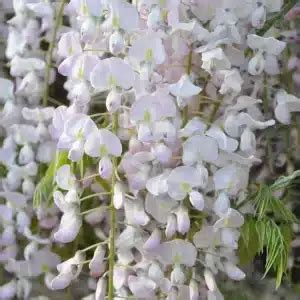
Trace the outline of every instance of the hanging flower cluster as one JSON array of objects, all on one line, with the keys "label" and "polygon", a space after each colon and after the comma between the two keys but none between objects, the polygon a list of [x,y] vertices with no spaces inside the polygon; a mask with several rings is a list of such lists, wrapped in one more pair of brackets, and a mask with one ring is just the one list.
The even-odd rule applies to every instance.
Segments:
[{"label": "hanging flower cluster", "polygon": [[[53,24],[53,6],[49,3],[27,3],[23,1],[12,1],[14,16],[8,20],[8,29],[7,46],[5,54],[9,61],[10,75],[13,79],[0,78],[1,102],[3,106],[0,119],[3,141],[0,151],[1,175],[1,188],[0,195],[3,200],[1,204],[1,245],[0,260],[4,267],[5,271],[16,275],[13,279],[0,287],[0,299],[7,299],[17,298],[28,299],[32,289],[32,279],[55,267],[60,261],[60,257],[51,251],[51,242],[50,231],[58,221],[56,208],[41,207],[37,210],[33,211],[32,200],[38,175],[43,165],[49,165],[55,154],[56,146],[47,128],[52,121],[54,107],[40,107],[43,90],[44,73],[46,66],[40,44],[43,39],[47,40]],[[36,229],[31,225],[34,219],[38,220],[39,227],[50,235],[39,235]]]},{"label": "hanging flower cluster", "polygon": [[[300,99],[281,88],[268,98],[268,82],[275,81],[282,71],[280,61],[287,43],[273,37],[255,34],[264,28],[269,13],[278,13],[282,8],[282,1],[180,0],[142,0],[129,2],[125,0],[74,0],[62,2],[13,0],[15,17],[10,19],[6,54],[14,80],[0,79],[2,111],[0,123],[5,132],[0,158],[5,174],[2,179],[0,196],[4,198],[3,211],[0,258],[8,272],[15,273],[17,278],[0,288],[0,298],[28,297],[31,290],[30,278],[46,273],[45,284],[51,290],[61,290],[80,280],[87,268],[89,279],[84,299],[120,299],[133,297],[139,299],[224,299],[217,280],[221,276],[229,280],[240,281],[246,276],[240,266],[237,251],[241,228],[245,222],[244,213],[255,214],[254,206],[241,209],[248,193],[250,171],[253,166],[264,165],[265,151],[259,151],[261,133],[277,122],[290,125],[293,113],[300,111]],[[64,76],[69,105],[47,106],[50,99],[49,85],[56,80],[52,68],[57,64],[57,72]],[[28,240],[20,261],[16,237],[17,233]],[[49,41],[47,58],[41,50],[41,41]],[[33,233],[33,223],[37,223],[42,233]],[[33,198],[40,200],[38,208],[33,207]],[[59,250],[68,248],[68,258]],[[62,25],[63,13],[67,21]]]}]

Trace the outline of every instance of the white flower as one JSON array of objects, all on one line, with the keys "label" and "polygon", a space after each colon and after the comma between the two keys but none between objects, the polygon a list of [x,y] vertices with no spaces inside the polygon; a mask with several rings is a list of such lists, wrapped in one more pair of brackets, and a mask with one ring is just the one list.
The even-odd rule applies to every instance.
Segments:
[{"label": "white flower", "polygon": [[184,142],[183,147],[183,156],[182,160],[185,165],[192,165],[196,163],[207,162],[212,162],[218,160],[218,145],[215,139],[207,136],[201,135],[196,135],[189,138]]},{"label": "white flower", "polygon": [[231,68],[231,64],[221,48],[214,48],[216,49],[206,51],[202,53],[202,68],[208,72],[208,73],[212,73],[217,70],[223,70]]},{"label": "white flower", "polygon": [[170,97],[166,97],[162,103],[161,98],[157,96],[147,95],[139,98],[133,104],[131,108],[130,115],[130,119],[134,122],[143,122],[147,124],[153,123],[160,120],[164,118],[173,117],[176,115],[176,108],[175,104]]},{"label": "white flower", "polygon": [[97,281],[97,286],[95,296],[94,296],[96,300],[104,300],[105,298],[107,287],[107,283],[106,279],[102,278],[99,278],[98,283]]},{"label": "white flower", "polygon": [[204,198],[203,196],[200,192],[196,191],[192,191],[189,195],[189,199],[194,208],[198,209],[196,210],[202,211],[204,208]]},{"label": "white flower", "polygon": [[214,228],[217,229],[225,227],[232,228],[237,228],[241,227],[244,223],[244,218],[242,214],[240,214],[237,210],[230,208],[229,208],[226,213],[224,213],[222,217],[214,224]]},{"label": "white flower", "polygon": [[71,32],[64,33],[61,37],[58,43],[58,47],[57,54],[60,56],[65,58],[71,56],[75,54],[79,54],[83,51],[82,50],[80,42],[80,37],[78,32],[74,31],[69,31]]},{"label": "white flower", "polygon": [[113,30],[111,29],[117,30],[121,29],[128,32],[138,28],[138,24],[139,18],[138,13],[136,9],[136,7],[129,3],[124,0],[112,0],[114,1],[109,1],[107,2],[109,7],[109,14],[107,20],[103,23],[103,28],[107,30]]},{"label": "white flower", "polygon": [[17,292],[17,281],[14,279],[12,279],[12,280],[5,284],[0,286],[0,299],[13,299],[15,296]]},{"label": "white flower", "polygon": [[166,238],[168,239],[172,238],[172,236],[176,233],[177,227],[177,220],[174,214],[170,214],[172,215],[167,216],[167,224],[165,232]]},{"label": "white flower", "polygon": [[271,37],[265,38],[253,34],[249,34],[247,38],[247,42],[249,47],[257,52],[253,58],[249,61],[248,70],[251,75],[257,75],[261,74],[264,70],[271,75],[275,75],[279,74],[279,70],[277,58],[282,52],[286,46],[286,43],[275,39],[275,38]]},{"label": "white flower", "polygon": [[168,193],[170,197],[176,200],[183,200],[191,191],[192,193],[193,188],[202,187],[202,182],[201,178],[203,178],[203,174],[197,169],[192,167],[186,166],[181,166],[176,168],[171,171],[167,180],[168,188]]},{"label": "white flower", "polygon": [[168,175],[169,177],[170,170],[166,169],[163,173],[151,178],[147,181],[146,187],[147,189],[152,195],[157,196],[158,196],[167,192],[168,190],[167,181]]},{"label": "white flower", "polygon": [[193,135],[203,135],[207,128],[207,126],[200,118],[196,117],[195,117],[190,120],[189,120],[185,126],[185,127],[180,130],[180,136],[185,137],[189,137]]},{"label": "white flower", "polygon": [[219,245],[220,243],[220,235],[219,231],[215,231],[213,226],[203,226],[203,228],[199,231],[194,234],[193,238],[193,242],[196,247],[201,249],[202,248],[214,248],[214,247]]},{"label": "white flower", "polygon": [[100,61],[93,69],[90,76],[91,83],[93,87],[97,89],[97,91],[102,91],[109,90],[113,88],[118,87],[126,90],[132,87],[134,79],[134,73],[131,67],[121,59],[113,57],[112,58],[108,58]]},{"label": "white flower", "polygon": [[197,300],[199,297],[199,289],[198,284],[196,280],[192,279],[189,284],[189,288],[190,300]]},{"label": "white flower", "polygon": [[69,6],[73,8],[80,17],[93,16],[97,17],[101,16],[103,7],[103,1],[101,0],[98,1],[94,0],[71,0],[69,4]]},{"label": "white flower", "polygon": [[213,177],[214,184],[217,191],[219,191],[223,190],[229,193],[234,195],[240,190],[247,185],[248,181],[248,177],[245,172],[246,170],[237,166],[233,164],[229,164],[216,171]]},{"label": "white flower", "polygon": [[179,285],[183,284],[185,280],[185,276],[183,272],[181,267],[179,265],[175,265],[175,266],[172,272],[171,273],[170,277],[171,279],[171,283],[175,285]]},{"label": "white flower", "polygon": [[167,265],[175,265],[173,264],[189,266],[190,267],[194,265],[196,260],[197,253],[196,249],[193,245],[192,243],[179,239],[174,239],[176,240],[169,241],[162,243],[157,251],[158,259],[162,264]]},{"label": "white flower", "polygon": [[185,106],[180,104],[182,104],[182,101],[184,105],[186,101],[185,99],[199,94],[202,90],[203,89],[198,86],[197,86],[192,83],[189,75],[185,74],[180,79],[177,83],[169,85],[169,89],[170,93],[177,97],[177,101],[180,106]]},{"label": "white flower", "polygon": [[144,209],[144,204],[141,199],[137,199],[133,201],[127,199],[124,203],[124,207],[126,219],[129,224],[137,225],[141,225],[143,226],[147,224],[150,220]]},{"label": "white flower", "polygon": [[105,252],[106,252],[103,246],[99,245],[94,252],[93,258],[92,259],[89,264],[89,268],[92,275],[93,276],[97,276],[101,275],[104,266],[103,261],[104,263]]},{"label": "white flower", "polygon": [[190,220],[189,216],[188,211],[182,204],[178,209],[176,213],[177,219],[177,231],[182,234],[186,234],[189,231],[190,227]]},{"label": "white flower", "polygon": [[220,90],[219,92],[223,95],[228,94],[233,95],[237,95],[241,92],[242,88],[243,80],[241,76],[239,71],[237,69],[234,69],[230,70],[221,70],[217,72],[218,76],[221,76],[223,79]]},{"label": "white flower", "polygon": [[9,80],[4,78],[0,78],[0,88],[1,92],[0,99],[1,103],[5,103],[6,101],[14,99],[14,95],[13,93],[14,87],[13,82]]},{"label": "white flower", "polygon": [[150,236],[145,243],[143,247],[144,249],[148,251],[155,250],[160,244],[161,238],[161,234],[160,230],[156,228],[151,234]]},{"label": "white flower", "polygon": [[120,141],[118,137],[107,129],[98,129],[100,130],[96,130],[87,136],[86,142],[84,146],[85,153],[90,156],[93,157],[102,157],[102,158],[109,155],[114,156],[120,156],[122,152],[122,146]]},{"label": "white flower", "polygon": [[124,187],[121,183],[117,182],[116,183],[114,187],[113,200],[114,207],[117,209],[119,209],[123,207],[125,199],[125,194]]},{"label": "white flower", "polygon": [[12,60],[11,61],[10,74],[13,76],[24,76],[28,73],[34,71],[44,71],[46,65],[44,61],[40,59],[36,58],[22,58],[18,56],[14,56]]},{"label": "white flower", "polygon": [[264,122],[260,121],[256,121],[252,116],[247,113],[242,112],[236,115],[234,114],[229,114],[226,119],[224,123],[224,128],[226,133],[232,137],[238,137],[242,134],[245,127],[247,127],[251,130],[262,130],[275,124],[275,120],[269,120]]},{"label": "white flower", "polygon": [[204,276],[205,282],[207,286],[210,291],[216,291],[217,289],[217,287],[213,273],[208,269],[205,269],[204,272]]},{"label": "white flower", "polygon": [[[177,207],[178,203],[166,195],[158,196],[153,196],[152,194],[148,193],[147,194],[145,202],[145,208],[146,212],[152,216],[157,222],[165,224],[167,223],[168,217],[173,210]],[[176,225],[175,227],[175,232],[176,230]]]},{"label": "white flower", "polygon": [[113,170],[113,165],[109,157],[105,156],[104,157],[100,159],[98,168],[99,174],[102,178],[107,179],[108,179],[112,176]]},{"label": "white flower", "polygon": [[232,263],[228,261],[224,263],[224,270],[231,279],[238,281],[243,280],[245,277],[245,273],[240,269]]},{"label": "white flower", "polygon": [[117,30],[110,36],[109,43],[109,49],[110,51],[113,55],[117,55],[124,51],[125,45],[125,43],[123,35]]},{"label": "white flower", "polygon": [[51,284],[51,289],[56,290],[63,289],[70,285],[71,281],[77,278],[79,275],[81,271],[83,266],[82,263],[85,259],[85,257],[84,253],[77,251],[75,255],[75,256],[64,262],[56,266],[59,273],[52,281]]},{"label": "white flower", "polygon": [[138,65],[142,63],[149,63],[155,65],[160,65],[165,61],[166,57],[165,49],[161,39],[157,36],[153,34],[146,34],[139,37],[133,42],[128,54],[129,60]]},{"label": "white flower", "polygon": [[68,164],[62,166],[57,170],[55,179],[58,186],[60,188],[64,190],[68,190],[72,189],[75,185],[76,181],[75,175],[72,173],[70,165],[66,165]]},{"label": "white flower", "polygon": [[291,122],[291,113],[300,111],[300,99],[293,95],[289,94],[285,91],[284,90],[280,90],[276,95],[276,99],[277,105],[275,109],[275,113],[276,119],[280,122],[284,124],[290,124]]},{"label": "white flower", "polygon": [[146,277],[147,276],[134,276],[132,275],[128,277],[128,284],[129,288],[135,297],[142,298],[154,298],[155,296],[156,283],[152,280],[151,279]]},{"label": "white flower", "polygon": [[72,210],[64,213],[61,219],[61,221],[58,229],[54,234],[54,238],[57,242],[66,243],[72,242],[77,236],[81,227],[82,223],[82,218],[76,211]]},{"label": "white flower", "polygon": [[75,161],[80,160],[84,153],[84,145],[86,140],[88,136],[92,134],[98,130],[96,125],[88,116],[81,114],[75,114],[65,121],[63,134],[60,137],[58,143],[58,149],[69,149],[69,154],[68,156],[70,160]]}]

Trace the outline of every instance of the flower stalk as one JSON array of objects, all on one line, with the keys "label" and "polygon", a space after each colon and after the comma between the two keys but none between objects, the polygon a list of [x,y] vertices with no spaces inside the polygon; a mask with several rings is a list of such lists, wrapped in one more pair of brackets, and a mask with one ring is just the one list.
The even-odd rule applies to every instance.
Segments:
[{"label": "flower stalk", "polygon": [[45,76],[44,87],[43,102],[43,106],[47,106],[48,105],[49,91],[49,85],[50,77],[53,52],[55,48],[58,30],[62,20],[65,4],[66,6],[67,0],[62,0],[58,9],[55,19],[55,25],[54,25],[52,37],[50,43],[49,48],[46,55],[46,61]]},{"label": "flower stalk", "polygon": [[[109,300],[113,300],[114,296],[113,276],[114,276],[115,253],[115,248],[116,228],[117,224],[116,219],[116,210],[113,203],[114,193],[114,187],[116,183],[117,179],[116,175],[117,171],[117,159],[118,158],[114,157],[112,159],[113,169],[111,181],[111,193],[110,216],[110,222],[109,245],[109,256],[108,261],[109,265],[108,276],[108,298]],[[118,115],[119,114],[115,113],[112,116],[112,132],[116,134],[118,130]]]}]

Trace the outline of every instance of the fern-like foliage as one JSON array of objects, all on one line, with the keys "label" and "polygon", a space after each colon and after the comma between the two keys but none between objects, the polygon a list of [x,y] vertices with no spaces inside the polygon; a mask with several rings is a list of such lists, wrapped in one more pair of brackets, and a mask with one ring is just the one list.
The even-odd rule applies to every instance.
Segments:
[{"label": "fern-like foliage", "polygon": [[276,288],[280,286],[283,275],[287,271],[288,258],[290,250],[290,245],[292,234],[291,225],[297,221],[296,217],[289,208],[285,205],[283,201],[275,196],[275,192],[284,189],[288,189],[294,182],[296,178],[300,175],[300,171],[296,171],[292,175],[280,178],[271,185],[261,184],[255,193],[249,196],[249,200],[253,203],[255,210],[255,214],[247,217],[245,222],[241,230],[241,236],[239,242],[239,256],[242,264],[246,264],[253,260],[256,255],[265,252],[266,256],[265,272],[264,277],[272,268],[276,273]]}]

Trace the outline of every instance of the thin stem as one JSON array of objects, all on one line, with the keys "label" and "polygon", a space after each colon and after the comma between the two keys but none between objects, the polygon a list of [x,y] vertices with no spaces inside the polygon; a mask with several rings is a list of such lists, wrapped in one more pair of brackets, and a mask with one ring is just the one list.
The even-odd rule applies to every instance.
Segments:
[{"label": "thin stem", "polygon": [[103,196],[110,195],[110,192],[100,192],[102,193],[97,193],[91,194],[80,199],[80,201],[82,201],[92,198],[99,196]]},{"label": "thin stem", "polygon": [[48,101],[51,103],[59,106],[64,105],[64,104],[56,99],[53,98],[48,96]]},{"label": "thin stem", "polygon": [[100,210],[110,209],[112,207],[108,206],[101,206],[94,208],[81,212],[80,215],[85,215],[95,211]]},{"label": "thin stem", "polygon": [[57,34],[61,21],[62,18],[65,5],[67,2],[67,0],[62,0],[57,13],[52,37],[46,57],[46,63],[45,76],[44,89],[43,102],[43,106],[47,106],[48,102],[49,92],[49,87],[50,75],[51,67],[53,52],[55,47]]},{"label": "thin stem", "polygon": [[[113,156],[112,160],[113,166],[113,171],[111,181],[111,201],[110,218],[110,222],[109,245],[109,252],[110,250],[109,259],[108,284],[108,298],[109,300],[113,300],[114,296],[113,278],[114,274],[115,252],[115,244],[116,228],[117,224],[116,219],[116,210],[113,204],[114,191],[114,187],[116,183],[117,179],[116,177],[117,165],[117,158]],[[116,112],[112,117],[112,132],[116,134],[118,129],[118,116]]]},{"label": "thin stem", "polygon": [[[263,98],[263,106],[264,112],[267,116],[269,113],[269,107],[270,103],[269,102],[268,83],[268,79],[266,74],[264,74],[264,79]],[[269,169],[271,174],[274,174],[273,161],[273,156],[271,139],[269,134],[266,134],[267,146],[267,160]]]},{"label": "thin stem", "polygon": [[86,177],[82,178],[78,180],[79,182],[87,180],[92,179],[100,175],[98,174],[93,174],[91,175],[90,175]]},{"label": "thin stem", "polygon": [[[190,75],[192,67],[192,54],[193,52],[191,48],[187,57],[186,74]],[[187,124],[188,120],[188,105],[186,105],[183,109],[182,113],[182,117],[183,127]]]},{"label": "thin stem", "polygon": [[259,30],[255,33],[258,35],[262,36],[272,27],[282,21],[285,16],[298,2],[298,0],[288,0],[286,4],[282,7],[281,11],[276,14],[276,15],[266,22],[264,26]]},{"label": "thin stem", "polygon": [[89,117],[94,118],[94,117],[103,116],[110,115],[110,113],[108,112],[105,112],[101,113],[97,113],[89,115]]},{"label": "thin stem", "polygon": [[107,243],[107,241],[103,241],[105,242],[100,242],[92,245],[83,249],[80,250],[80,252],[86,252],[99,246],[100,245],[108,244]]},{"label": "thin stem", "polygon": [[134,196],[127,193],[124,195],[128,198],[132,200],[135,200],[138,199]]},{"label": "thin stem", "polygon": [[214,107],[212,112],[208,120],[209,122],[209,127],[211,127],[211,125],[215,120],[217,114],[222,103],[222,99],[218,101]]}]

